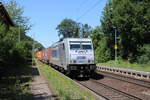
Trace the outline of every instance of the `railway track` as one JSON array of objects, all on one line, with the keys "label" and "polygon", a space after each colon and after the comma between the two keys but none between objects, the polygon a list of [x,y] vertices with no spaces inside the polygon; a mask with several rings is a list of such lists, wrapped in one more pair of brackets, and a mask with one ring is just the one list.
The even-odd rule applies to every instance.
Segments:
[{"label": "railway track", "polygon": [[99,82],[96,80],[90,80],[86,81],[75,81],[87,88],[94,92],[98,95],[102,96],[104,99],[109,100],[143,100],[137,97],[126,93],[122,91],[118,90],[103,83]]},{"label": "railway track", "polygon": [[106,72],[97,70],[97,73],[108,77],[115,78],[115,79],[123,81],[134,84],[144,87],[148,88],[149,90],[150,88],[150,81],[142,80],[137,79],[130,77],[117,74]]},{"label": "railway track", "polygon": [[[85,87],[89,90],[93,92],[100,97],[101,97],[105,100],[149,100],[148,98],[150,97],[146,96],[148,97],[142,97],[145,96],[141,93],[140,95],[135,95],[139,93],[130,92],[133,90],[131,90],[128,94],[128,91],[124,91],[121,87],[122,86],[116,85],[115,84],[115,88],[114,86],[110,84],[105,84],[108,82],[108,83],[110,82],[111,84],[111,81],[108,81],[108,79],[106,83],[106,79],[108,78],[117,80],[124,84],[124,83],[128,85],[124,85],[125,86],[129,85],[128,84],[128,83],[130,84],[137,85],[136,88],[134,86],[135,91],[139,91],[139,89],[135,89],[139,87],[144,87],[149,89],[149,85],[148,81],[139,80],[137,79],[133,80],[134,78],[133,79],[129,77],[128,79],[128,77],[124,78],[123,76],[116,75],[112,73],[106,73],[98,71],[98,74],[100,74],[104,76],[105,78],[106,76],[105,82],[100,80],[104,78],[94,79],[95,78],[83,81],[73,80],[75,81],[81,85]],[[140,81],[139,83],[136,81]],[[143,83],[147,83],[146,85]],[[133,87],[131,86],[132,88],[130,89],[133,89]],[[117,86],[117,89],[116,87]]]}]

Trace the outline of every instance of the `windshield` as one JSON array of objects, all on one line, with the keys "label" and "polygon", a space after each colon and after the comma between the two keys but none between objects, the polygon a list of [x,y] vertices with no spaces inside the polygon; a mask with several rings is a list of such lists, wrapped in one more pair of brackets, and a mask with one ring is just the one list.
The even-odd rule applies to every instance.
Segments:
[{"label": "windshield", "polygon": [[70,44],[70,49],[80,49],[80,47],[81,49],[80,44]]},{"label": "windshield", "polygon": [[91,41],[69,41],[70,43],[70,49],[73,50],[81,49],[82,50],[92,50],[92,45]]},{"label": "windshield", "polygon": [[91,50],[92,48],[93,47],[89,44],[81,44],[83,45],[77,44],[70,44],[70,48],[71,50],[76,49]]},{"label": "windshield", "polygon": [[91,50],[92,49],[91,45],[82,45],[82,49],[87,50]]}]

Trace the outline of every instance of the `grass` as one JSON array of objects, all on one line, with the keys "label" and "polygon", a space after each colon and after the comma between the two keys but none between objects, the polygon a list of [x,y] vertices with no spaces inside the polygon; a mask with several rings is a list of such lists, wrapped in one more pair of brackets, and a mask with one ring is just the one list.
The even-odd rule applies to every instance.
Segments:
[{"label": "grass", "polygon": [[112,60],[110,61],[109,61],[105,63],[98,63],[98,65],[112,66],[113,67],[125,68],[137,70],[150,71],[150,64],[142,64],[144,65],[140,64],[142,65],[135,63],[130,63],[127,61],[119,60],[115,62],[116,61]]},{"label": "grass", "polygon": [[8,68],[3,75],[0,80],[0,100],[33,100],[33,98],[32,94],[30,90],[29,83],[31,80],[32,74],[31,76],[32,72],[32,68],[30,67],[25,66],[23,67],[17,68],[11,67],[13,68]]},{"label": "grass", "polygon": [[86,91],[81,89],[81,87],[75,84],[75,83],[62,75],[54,70],[54,69],[46,65],[41,65],[37,67],[40,69],[40,70],[48,80],[48,82],[54,91],[58,94],[61,99],[62,100],[78,99],[79,100],[94,100],[94,98],[91,94],[90,92]]}]

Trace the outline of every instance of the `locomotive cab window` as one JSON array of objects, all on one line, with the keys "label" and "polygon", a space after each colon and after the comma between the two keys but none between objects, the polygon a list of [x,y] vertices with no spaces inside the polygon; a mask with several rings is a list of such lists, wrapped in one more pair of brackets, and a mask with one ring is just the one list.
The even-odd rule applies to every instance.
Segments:
[{"label": "locomotive cab window", "polygon": [[83,44],[82,47],[82,49],[87,50],[91,50],[92,48],[93,47],[89,44]]},{"label": "locomotive cab window", "polygon": [[71,50],[76,49],[80,49],[80,44],[70,44],[70,48]]}]

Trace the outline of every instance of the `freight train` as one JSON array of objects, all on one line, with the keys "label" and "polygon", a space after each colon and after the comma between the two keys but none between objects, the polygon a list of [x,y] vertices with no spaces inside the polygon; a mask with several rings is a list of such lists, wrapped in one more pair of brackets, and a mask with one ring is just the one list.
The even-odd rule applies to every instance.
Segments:
[{"label": "freight train", "polygon": [[43,62],[44,62],[51,65],[52,66],[62,71],[67,73],[68,74],[73,75],[79,77],[89,77],[95,72],[96,68],[96,66],[94,62],[94,52],[93,47],[92,40],[88,38],[66,38],[54,44],[48,48],[43,50],[44,51],[39,51],[35,54],[36,58],[37,58]]}]

